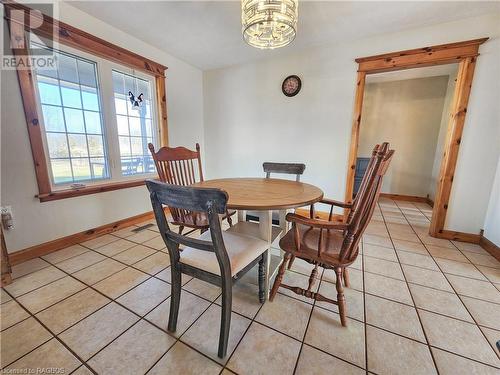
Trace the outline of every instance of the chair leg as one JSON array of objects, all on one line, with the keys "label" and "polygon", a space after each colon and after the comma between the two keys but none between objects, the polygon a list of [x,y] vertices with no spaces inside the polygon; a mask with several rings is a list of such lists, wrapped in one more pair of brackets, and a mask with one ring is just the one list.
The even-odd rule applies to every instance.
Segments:
[{"label": "chair leg", "polygon": [[347,326],[346,311],[346,306],[344,293],[342,283],[342,269],[341,267],[337,267],[335,268],[336,278],[337,301],[338,302],[339,312],[342,326]]},{"label": "chair leg", "polygon": [[179,228],[179,235],[182,235],[182,231],[183,233],[184,226],[180,225]]},{"label": "chair leg", "polygon": [[348,269],[346,268],[344,268],[342,272],[344,282],[344,286],[348,288],[350,288],[350,283]]},{"label": "chair leg", "polygon": [[261,258],[259,262],[258,271],[259,296],[259,301],[261,304],[265,302],[266,296],[265,297],[266,287],[266,273],[268,257],[268,253],[269,249],[267,251],[263,253]]},{"label": "chair leg", "polygon": [[287,262],[289,261],[291,257],[291,253],[285,253],[284,259],[281,265],[280,266],[278,273],[276,277],[270,294],[270,298],[269,298],[271,302],[273,301],[276,294],[282,281],[285,271]]},{"label": "chair leg", "polygon": [[288,264],[288,270],[290,270],[292,266],[295,259],[295,256],[292,255]]},{"label": "chair leg", "polygon": [[232,219],[230,215],[227,215],[227,221],[230,227],[232,227],[233,224]]},{"label": "chair leg", "polygon": [[222,306],[221,321],[219,342],[218,351],[218,357],[223,358],[226,356],[227,352],[228,341],[230,329],[231,320],[232,300],[232,286],[231,279],[222,281]]},{"label": "chair leg", "polygon": [[175,332],[177,323],[180,302],[181,290],[181,272],[173,266],[171,268],[171,288],[170,309],[168,325],[168,331]]}]

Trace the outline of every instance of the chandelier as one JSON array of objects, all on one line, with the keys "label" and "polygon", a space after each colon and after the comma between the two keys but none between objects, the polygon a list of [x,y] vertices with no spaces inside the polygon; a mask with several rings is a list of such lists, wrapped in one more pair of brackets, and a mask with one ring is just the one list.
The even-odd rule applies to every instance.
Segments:
[{"label": "chandelier", "polygon": [[247,44],[262,49],[271,49],[283,47],[291,43],[294,39],[296,35],[298,12],[298,0],[242,0],[242,27],[243,37]]}]

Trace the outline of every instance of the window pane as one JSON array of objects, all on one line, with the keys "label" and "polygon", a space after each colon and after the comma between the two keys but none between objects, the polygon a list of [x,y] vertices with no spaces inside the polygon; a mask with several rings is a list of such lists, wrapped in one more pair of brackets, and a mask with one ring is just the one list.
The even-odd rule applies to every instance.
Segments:
[{"label": "window pane", "polygon": [[44,125],[47,132],[48,131],[65,132],[65,127],[63,113],[61,107],[42,105],[42,109],[44,121]]},{"label": "window pane", "polygon": [[47,133],[47,142],[49,153],[50,158],[68,158],[69,154],[67,141],[66,134],[62,133]]},{"label": "window pane", "polygon": [[145,121],[144,119],[145,128],[147,137],[152,137],[152,123],[150,119],[146,119]]},{"label": "window pane", "polygon": [[73,181],[72,173],[70,161],[69,159],[52,159],[51,162],[51,166],[53,178],[55,184],[64,183]]},{"label": "window pane", "polygon": [[116,97],[116,93],[120,94],[125,95],[125,90],[123,74],[119,73],[120,72],[113,71],[112,74],[113,84],[115,95]]},{"label": "window pane", "polygon": [[130,154],[130,138],[128,137],[124,137],[120,136],[119,138],[120,150],[120,154],[123,156],[129,156]]},{"label": "window pane", "polygon": [[[143,138],[135,137],[131,137],[131,149],[132,155],[137,156],[143,155],[147,153],[143,152],[145,151],[143,148]],[[145,138],[144,141],[145,143]]]},{"label": "window pane", "polygon": [[72,158],[79,157],[87,157],[88,155],[87,144],[86,136],[85,135],[75,134],[68,134],[68,138],[69,142],[71,156]]},{"label": "window pane", "polygon": [[77,133],[85,133],[85,129],[83,117],[83,113],[82,110],[65,108],[64,110],[67,130],[68,132]]},{"label": "window pane", "polygon": [[129,135],[128,120],[127,116],[125,116],[117,115],[117,119],[118,133],[120,135]]},{"label": "window pane", "polygon": [[94,134],[102,134],[102,131],[101,120],[99,112],[84,111],[85,117],[85,121],[86,129],[87,133]]},{"label": "window pane", "polygon": [[135,117],[129,117],[130,133],[130,135],[135,136],[140,136],[142,135],[141,128],[141,123],[139,118]]},{"label": "window pane", "polygon": [[127,115],[127,104],[125,99],[123,99],[124,97],[123,95],[119,95],[115,93],[115,109],[117,114],[120,114]]},{"label": "window pane", "polygon": [[100,104],[96,63],[73,55],[54,51],[57,56],[58,63],[55,71],[49,72],[35,70],[37,80],[36,81],[42,105],[42,111],[49,161],[51,167],[53,184],[63,184],[92,180],[100,180],[110,177]]}]

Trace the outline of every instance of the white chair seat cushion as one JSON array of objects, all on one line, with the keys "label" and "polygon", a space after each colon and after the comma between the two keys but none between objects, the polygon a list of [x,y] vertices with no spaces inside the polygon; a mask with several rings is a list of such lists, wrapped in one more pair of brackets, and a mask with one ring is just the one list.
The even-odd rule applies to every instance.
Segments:
[{"label": "white chair seat cushion", "polygon": [[[231,266],[231,276],[233,276],[243,269],[260,255],[267,250],[268,244],[266,241],[253,237],[223,231],[222,235]],[[185,247],[180,254],[180,262],[215,274],[220,276],[220,267],[214,252],[200,250],[189,247]],[[211,235],[209,229],[199,237],[200,240],[211,241]]]}]

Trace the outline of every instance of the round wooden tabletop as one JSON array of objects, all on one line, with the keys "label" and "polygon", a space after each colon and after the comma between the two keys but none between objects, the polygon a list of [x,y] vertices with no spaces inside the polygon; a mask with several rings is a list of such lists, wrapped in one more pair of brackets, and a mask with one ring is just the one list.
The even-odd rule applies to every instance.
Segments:
[{"label": "round wooden tabletop", "polygon": [[229,198],[227,205],[230,209],[251,210],[275,210],[302,207],[317,202],[323,198],[323,191],[315,186],[305,183],[287,180],[268,178],[227,178],[223,179],[206,180],[195,184],[191,186],[217,188],[227,191]]}]

